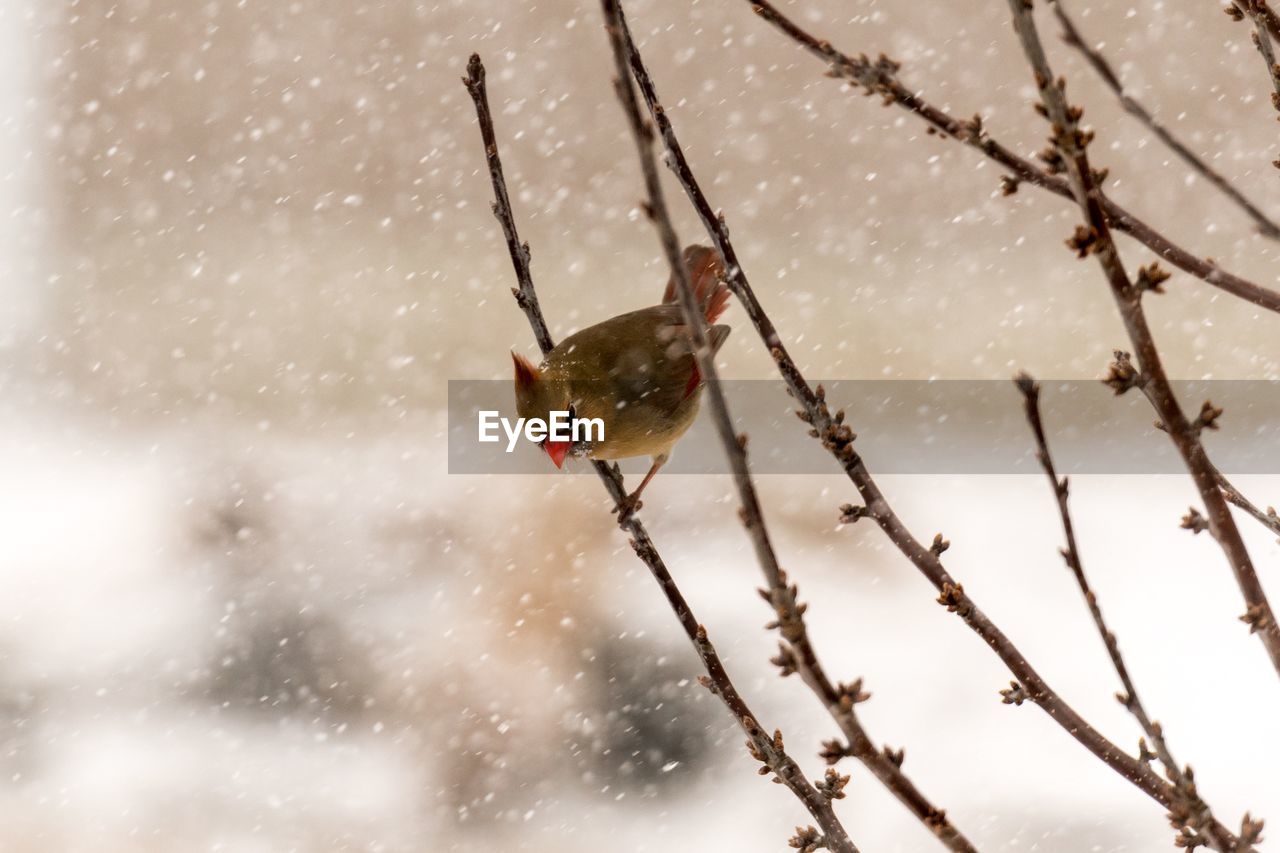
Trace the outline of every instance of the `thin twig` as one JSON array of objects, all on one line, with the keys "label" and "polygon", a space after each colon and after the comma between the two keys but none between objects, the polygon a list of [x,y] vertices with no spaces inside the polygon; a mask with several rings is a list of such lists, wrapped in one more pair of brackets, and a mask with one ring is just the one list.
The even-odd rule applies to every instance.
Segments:
[{"label": "thin twig", "polygon": [[[1235,0],[1228,4],[1225,10],[1233,20],[1239,21],[1248,16],[1254,28],[1250,38],[1263,60],[1274,90],[1271,96],[1271,102],[1274,109],[1280,112],[1280,67],[1277,63],[1272,41],[1280,41],[1280,19],[1270,7],[1267,0]],[[1271,161],[1273,166],[1280,169],[1280,158]]]},{"label": "thin twig", "polygon": [[[1242,509],[1270,531],[1280,536],[1280,519],[1274,507],[1268,507],[1265,512],[1252,502],[1206,457],[1206,463],[1213,480],[1226,501]],[[1159,415],[1160,410],[1151,384],[1142,381],[1142,376],[1132,366],[1129,353],[1117,351],[1104,381],[1118,393],[1123,393],[1134,387],[1138,387]],[[1224,412],[1207,401],[1202,408],[1201,413],[1192,425],[1198,431],[1206,428],[1217,429],[1217,420]],[[1148,267],[1142,271],[1150,275]],[[1163,421],[1156,423],[1163,428]]]},{"label": "thin twig", "polygon": [[[897,64],[882,56],[874,65],[864,57],[852,58],[834,49],[829,43],[810,35],[764,0],[749,0],[758,14],[831,65],[833,74],[856,82],[892,102],[900,103],[936,126],[978,148],[1013,169],[1019,178],[1035,182],[1060,193],[1075,198],[1076,189],[1069,182],[1042,174],[1038,168],[991,141],[978,118],[962,123],[926,104],[904,88],[896,79]],[[1223,511],[1211,513],[1224,528],[1225,548],[1250,610],[1243,618],[1253,630],[1263,632],[1263,640],[1274,663],[1280,671],[1280,630],[1270,616],[1270,610],[1225,504],[1215,489],[1207,488],[1205,457],[1196,434],[1174,430],[1175,441],[1184,456],[1191,455],[1190,467],[1209,507],[1220,506]],[[1139,350],[1140,361],[1153,363],[1164,381],[1158,381],[1152,390],[1161,390],[1158,407],[1164,418],[1168,407],[1177,408],[1146,324],[1140,301],[1118,299],[1127,328],[1132,322],[1131,337],[1146,342]],[[1112,205],[1096,186],[1096,175],[1090,172],[1089,179],[1092,192],[1085,197],[1085,204],[1098,208],[1094,214],[1108,236],[1097,244],[1112,247],[1100,255],[1116,258],[1109,266],[1109,276],[1120,266],[1110,239],[1108,224],[1123,228],[1127,220],[1131,233],[1160,238],[1155,243],[1168,250],[1176,248],[1151,231],[1133,231],[1134,220],[1125,212],[1113,219]],[[1067,170],[1071,160],[1052,149],[1040,155],[1056,169]],[[1210,264],[1205,280],[1220,285],[1224,277]],[[1280,295],[1264,289],[1253,295],[1266,301],[1269,306]],[[1181,267],[1180,250],[1160,252]],[[1095,244],[1085,247],[1092,253]],[[1089,240],[1090,231],[1082,235]]]},{"label": "thin twig", "polygon": [[1188,419],[1179,404],[1165,372],[1142,305],[1144,289],[1133,284],[1125,271],[1100,202],[1097,175],[1090,165],[1086,149],[1093,135],[1078,124],[1083,110],[1068,103],[1063,81],[1054,77],[1036,29],[1030,0],[1008,0],[1015,29],[1031,67],[1044,111],[1053,128],[1051,142],[1060,155],[1086,223],[1069,243],[1083,257],[1092,253],[1100,262],[1137,357],[1140,372],[1134,383],[1144,389],[1160,417],[1205,503],[1210,530],[1225,554],[1246,602],[1247,612],[1242,618],[1261,639],[1275,669],[1280,675],[1280,631],[1249,554],[1218,484],[1199,436],[1204,423]]},{"label": "thin twig", "polygon": [[[952,137],[982,152],[1011,171],[1015,177],[1006,179],[1006,189],[1013,192],[1019,183],[1030,183],[1071,200],[1072,192],[1066,180],[1046,172],[993,139],[977,116],[967,121],[959,120],[925,101],[897,79],[898,64],[882,56],[874,64],[864,56],[852,57],[804,30],[765,0],[748,0],[758,15],[830,66],[829,74],[862,86],[868,94],[875,94],[914,113],[943,135]],[[1263,308],[1280,312],[1280,294],[1227,272],[1213,262],[1197,257],[1173,242],[1099,191],[1100,200],[1110,225],[1136,239],[1171,264],[1211,284]],[[1280,520],[1268,512],[1262,512],[1229,483],[1223,483],[1223,490],[1228,500],[1239,506],[1270,529],[1280,535]]]},{"label": "thin twig", "polygon": [[[826,748],[829,761],[846,752],[859,760],[951,850],[972,853],[977,850],[946,817],[945,811],[934,806],[910,781],[900,767],[900,752],[878,749],[857,718],[854,706],[867,697],[859,680],[851,684],[835,684],[828,677],[811,642],[804,619],[807,605],[798,602],[796,585],[791,584],[776,555],[747,462],[745,442],[736,435],[710,349],[706,345],[704,321],[680,257],[679,244],[664,201],[653,153],[653,130],[640,114],[629,80],[634,75],[649,108],[665,136],[671,132],[653,82],[636,45],[618,0],[603,0],[620,76],[618,91],[638,146],[648,194],[647,212],[654,223],[677,282],[686,321],[689,325],[717,431],[728,457],[741,502],[741,517],[751,539],[768,588],[759,591],[776,613],[772,624],[782,636],[779,655],[773,660],[785,676],[797,671],[837,723],[849,743]],[[840,427],[851,437],[848,427]]]},{"label": "thin twig", "polygon": [[1255,7],[1270,37],[1274,41],[1280,41],[1280,19],[1265,0],[1261,2],[1255,3]]},{"label": "thin twig", "polygon": [[1252,502],[1236,487],[1214,466],[1213,473],[1218,485],[1227,501],[1241,509],[1256,520],[1275,535],[1280,536],[1280,516],[1275,507],[1270,506],[1264,511]]},{"label": "thin twig", "polygon": [[1260,233],[1272,239],[1280,238],[1280,227],[1273,222],[1223,176],[1183,143],[1136,99],[1126,92],[1116,72],[1101,52],[1088,44],[1067,12],[1062,0],[1053,0],[1052,7],[1063,32],[1063,41],[1078,51],[1103,81],[1115,94],[1124,110],[1141,122],[1189,166],[1239,206],[1256,224]]},{"label": "thin twig", "polygon": [[[1202,832],[1215,838],[1216,849],[1234,852],[1238,843],[1235,839],[1228,840],[1217,831],[1219,825],[1213,817],[1211,809],[1198,793],[1191,768],[1179,765],[1172,755],[1160,724],[1150,718],[1141,700],[1120,650],[1116,636],[1107,625],[1096,597],[1084,571],[1069,507],[1069,479],[1058,475],[1049,450],[1039,405],[1040,385],[1024,372],[1015,378],[1015,384],[1024,397],[1024,411],[1037,445],[1037,456],[1054,492],[1067,546],[1059,552],[1075,578],[1123,688],[1116,697],[1137,721],[1154,749],[1154,757],[1159,759],[1180,798],[1170,810],[1171,822],[1178,831],[1184,848]],[[1140,742],[1140,755],[1149,755],[1145,740]],[[1242,839],[1246,847],[1260,839],[1255,837]]]},{"label": "thin twig", "polygon": [[[618,526],[630,535],[631,547],[650,570],[698,655],[708,675],[699,680],[724,703],[748,737],[748,750],[762,765],[762,773],[773,773],[776,779],[789,788],[822,827],[830,850],[857,853],[833,812],[829,798],[811,785],[793,759],[785,751],[780,730],[769,736],[734,685],[704,628],[697,620],[648,533],[636,513],[618,513]],[[468,77],[462,78],[474,102],[489,165],[496,202],[493,207],[508,242],[519,288],[513,291],[532,328],[544,355],[554,347],[540,309],[532,283],[527,245],[519,242],[499,157],[485,83],[485,69],[478,55],[473,54],[468,64]],[[617,467],[598,461],[593,464],[616,507],[622,505],[628,493]]]},{"label": "thin twig", "polygon": [[541,312],[529,269],[530,253],[528,244],[520,242],[503,173],[493,123],[487,100],[484,66],[477,54],[472,54],[468,66],[468,75],[464,82],[475,103],[488,167],[495,196],[491,209],[501,225],[511,260],[516,273],[517,287],[512,289],[513,295],[531,324],[537,343],[544,354],[551,350],[554,344]]},{"label": "thin twig", "polygon": [[1224,10],[1237,22],[1247,15],[1254,27],[1251,39],[1263,59],[1274,90],[1271,100],[1274,107],[1280,112],[1280,68],[1277,64],[1272,39],[1277,37],[1278,24],[1275,14],[1270,8],[1266,0],[1233,0]]},{"label": "thin twig", "polygon": [[[667,208],[654,153],[653,130],[641,113],[629,70],[625,21],[619,0],[601,0],[606,27],[615,62],[615,90],[627,118],[636,147],[646,190],[645,211],[657,231],[672,274],[700,375],[704,378],[714,423],[727,456],[741,503],[741,517],[751,538],[757,558],[769,585],[770,600],[774,602],[780,624],[786,622],[788,630],[805,632],[801,622],[804,607],[796,601],[794,587],[789,587],[774,550],[746,459],[745,440],[736,434],[710,346],[705,320],[683,260],[679,241]],[[826,846],[836,850],[850,845],[843,829],[833,816],[822,827]],[[842,778],[832,772],[834,780]]]},{"label": "thin twig", "polygon": [[[887,104],[895,104],[915,114],[937,132],[976,149],[1011,172],[1004,182],[1005,193],[1013,193],[1022,182],[1032,184],[1067,199],[1073,199],[1072,190],[1063,178],[1047,172],[994,139],[986,132],[979,115],[970,120],[958,119],[926,101],[914,90],[909,89],[897,79],[898,64],[883,56],[872,62],[864,56],[854,57],[836,50],[829,42],[815,37],[797,25],[765,0],[746,0],[761,18],[781,31],[828,65],[828,75],[860,86],[867,93],[881,96]],[[1181,247],[1111,199],[1103,195],[1101,202],[1111,225],[1145,245],[1164,260],[1211,285],[1264,309],[1280,313],[1280,293],[1231,273]]]},{"label": "thin twig", "polygon": [[[1270,37],[1274,41],[1280,41],[1280,19],[1270,7],[1267,0],[1258,0],[1253,5],[1255,11]],[[1242,12],[1237,9],[1233,9],[1234,3],[1230,3],[1224,10],[1234,20],[1242,20]]]},{"label": "thin twig", "polygon": [[[1240,508],[1273,533],[1280,535],[1280,519],[1274,507],[1268,507],[1265,512],[1251,501],[1206,457],[1206,463],[1213,479],[1226,501]],[[1128,353],[1117,351],[1104,382],[1118,393],[1124,393],[1134,387],[1138,387],[1159,415],[1159,409],[1151,385],[1141,381],[1141,375],[1133,367]],[[1168,274],[1154,266],[1140,268],[1138,284],[1140,288],[1159,290],[1160,284]],[[1224,412],[1207,401],[1193,426],[1202,429],[1208,428],[1217,429],[1217,420]]]},{"label": "thin twig", "polygon": [[[940,593],[938,602],[957,614],[991,647],[1021,683],[1027,697],[1045,710],[1062,728],[1111,768],[1168,809],[1175,801],[1175,791],[1145,764],[1106,739],[1048,685],[1013,642],[984,614],[939,560],[948,543],[938,535],[931,547],[926,547],[910,533],[884,496],[853,446],[853,434],[843,426],[844,412],[830,413],[822,387],[811,387],[783,345],[777,330],[757,299],[739,263],[723,220],[711,207],[692,172],[664,110],[654,102],[651,113],[669,153],[669,163],[725,262],[728,282],[771,355],[789,391],[801,406],[800,417],[812,426],[810,433],[835,457],[864,500],[864,506],[844,506],[843,517],[846,522],[869,516]],[[646,99],[655,102],[651,91],[645,91]]]}]

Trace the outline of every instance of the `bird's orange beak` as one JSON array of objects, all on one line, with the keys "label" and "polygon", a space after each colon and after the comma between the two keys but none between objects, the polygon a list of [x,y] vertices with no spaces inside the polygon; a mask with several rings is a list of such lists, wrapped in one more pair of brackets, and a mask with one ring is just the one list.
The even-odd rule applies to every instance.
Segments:
[{"label": "bird's orange beak", "polygon": [[572,442],[564,441],[554,441],[548,440],[544,442],[543,447],[548,456],[558,469],[562,468],[565,459],[572,445]]}]

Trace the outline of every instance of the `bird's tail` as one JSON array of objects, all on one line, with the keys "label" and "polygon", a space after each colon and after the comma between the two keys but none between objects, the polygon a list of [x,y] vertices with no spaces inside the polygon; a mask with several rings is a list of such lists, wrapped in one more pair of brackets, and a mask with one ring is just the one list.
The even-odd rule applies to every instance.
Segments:
[{"label": "bird's tail", "polygon": [[[716,250],[706,246],[695,245],[684,248],[683,258],[698,304],[702,306],[707,323],[712,324],[721,316],[728,306],[730,292],[723,280],[724,269]],[[663,304],[677,303],[678,299],[676,291],[677,283],[673,275],[668,283],[663,296]]]}]

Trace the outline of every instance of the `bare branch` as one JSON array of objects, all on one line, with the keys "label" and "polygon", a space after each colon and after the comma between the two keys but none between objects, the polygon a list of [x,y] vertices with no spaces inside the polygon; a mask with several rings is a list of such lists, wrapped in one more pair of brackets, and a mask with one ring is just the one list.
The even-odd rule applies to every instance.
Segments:
[{"label": "bare branch", "polygon": [[1008,0],[1015,30],[1030,64],[1044,111],[1052,126],[1051,143],[1059,153],[1093,241],[1087,251],[1099,260],[1135,352],[1142,375],[1141,386],[1155,407],[1205,503],[1211,533],[1223,549],[1247,605],[1246,619],[1253,631],[1259,634],[1275,669],[1280,675],[1280,631],[1246,548],[1213,474],[1213,468],[1199,439],[1200,425],[1189,422],[1172,391],[1142,306],[1143,289],[1132,285],[1120,259],[1101,205],[1096,172],[1091,168],[1086,150],[1093,134],[1080,126],[1081,108],[1068,104],[1064,81],[1054,77],[1037,32],[1030,0]]},{"label": "bare branch", "polygon": [[[741,268],[722,218],[715,213],[694,177],[670,123],[651,90],[645,86],[647,75],[636,75],[668,152],[669,163],[725,262],[729,283],[769,351],[791,394],[802,406],[804,420],[813,426],[811,432],[838,461],[865,501],[863,507],[845,506],[844,518],[872,517],[893,543],[940,592],[939,601],[955,612],[991,647],[1019,680],[1024,695],[1045,709],[1057,723],[1102,761],[1167,808],[1176,801],[1172,787],[1157,776],[1146,763],[1130,756],[1092,727],[1048,685],[1009,638],[977,607],[942,564],[938,552],[922,545],[898,518],[854,448],[852,432],[843,431],[843,413],[830,414],[822,387],[812,388],[787,352],[773,324],[760,305]],[[812,40],[820,51],[830,46]],[[775,18],[786,21],[774,10]]]},{"label": "bare branch", "polygon": [[[1159,414],[1155,398],[1140,372],[1132,364],[1130,354],[1116,350],[1114,361],[1109,365],[1107,375],[1103,380],[1118,396],[1133,388],[1139,388]],[[1244,496],[1211,461],[1205,459],[1218,487],[1227,501],[1245,511],[1270,531],[1280,536],[1280,519],[1272,506],[1264,512]],[[1139,289],[1155,289],[1167,274],[1152,266],[1140,268],[1137,283]],[[1206,402],[1207,414],[1205,409],[1191,426],[1197,430],[1210,427],[1217,429],[1216,420],[1224,412]]]},{"label": "bare branch", "polygon": [[1024,410],[1038,447],[1037,456],[1054,492],[1067,546],[1060,552],[1078,585],[1123,688],[1116,697],[1135,718],[1152,745],[1178,798],[1170,809],[1170,818],[1176,830],[1189,840],[1204,834],[1215,849],[1235,852],[1238,841],[1224,835],[1221,825],[1214,819],[1211,809],[1199,794],[1189,767],[1184,769],[1172,756],[1161,725],[1151,719],[1143,704],[1121,653],[1116,636],[1107,625],[1096,596],[1088,581],[1079,552],[1069,505],[1069,480],[1058,475],[1049,450],[1039,405],[1040,387],[1031,377],[1024,373],[1015,378],[1015,383],[1024,398]]},{"label": "bare branch", "polygon": [[1177,138],[1138,101],[1126,92],[1117,74],[1102,53],[1088,44],[1067,12],[1062,0],[1053,0],[1052,7],[1063,32],[1063,41],[1078,51],[1103,81],[1116,95],[1125,111],[1139,120],[1188,165],[1239,206],[1256,224],[1260,233],[1272,239],[1280,238],[1280,228],[1250,201],[1223,176]]},{"label": "bare branch", "polygon": [[[1099,256],[1141,364],[1150,366],[1159,410],[1165,422],[1174,425],[1170,432],[1210,511],[1215,536],[1223,546],[1249,608],[1241,619],[1260,635],[1274,665],[1280,672],[1280,632],[1248,555],[1223,498],[1213,482],[1202,445],[1176,402],[1166,378],[1140,303],[1141,290],[1130,285],[1110,236],[1110,223],[1120,226],[1123,220],[1111,218],[1106,198],[1097,187],[1097,173],[1082,170],[1080,155],[1085,137],[1060,94],[1052,110],[1044,106],[1057,128],[1051,150],[1043,154],[1051,168],[1069,173],[1070,194],[1083,207],[1088,225],[1069,243]],[[898,65],[882,56],[874,65],[864,57],[851,58],[799,28],[765,0],[749,0],[757,13],[832,65],[833,72],[927,117],[931,123],[942,122],[950,133],[983,150],[998,150],[1000,160],[1025,166],[1020,175],[1037,168],[1003,149],[993,149],[980,121],[958,122],[923,102],[902,87],[895,77]],[[1036,83],[1043,96],[1047,89],[1058,93],[1058,82],[1042,76],[1048,65],[1036,36],[1033,60],[1038,65]],[[1266,290],[1268,301],[1279,295]],[[1216,284],[1214,275],[1205,279]],[[1025,0],[1009,0],[1020,5]]]},{"label": "bare branch", "polygon": [[[704,627],[697,620],[636,513],[618,513],[617,525],[630,535],[631,547],[650,570],[708,673],[702,683],[725,704],[747,736],[748,751],[761,762],[763,773],[770,773],[791,790],[824,830],[823,844],[833,851],[858,853],[833,813],[830,801],[807,780],[794,760],[785,752],[780,731],[768,735],[733,684]],[[501,222],[509,247],[520,247],[500,162],[484,80],[486,71],[478,55],[472,54],[464,81],[473,99],[484,140],[495,197],[494,213]],[[513,291],[531,326],[544,355],[554,346],[539,308],[528,265],[529,251],[512,249],[511,256],[520,288]],[[593,463],[615,506],[622,506],[627,494],[618,466],[598,461]]]},{"label": "bare branch", "polygon": [[472,54],[468,64],[468,75],[463,81],[475,104],[495,198],[491,206],[495,216],[501,224],[511,259],[516,272],[518,286],[512,290],[517,302],[528,318],[541,351],[545,354],[554,346],[541,312],[529,269],[530,255],[528,244],[520,242],[516,228],[500,159],[492,118],[487,99],[485,69],[478,54]]},{"label": "bare branch", "polygon": [[1274,90],[1271,100],[1274,107],[1280,112],[1280,68],[1277,64],[1272,40],[1280,37],[1280,30],[1275,13],[1271,10],[1266,0],[1231,0],[1225,11],[1235,20],[1242,20],[1244,16],[1249,18],[1254,28],[1251,34],[1251,40],[1263,59]]},{"label": "bare branch", "polygon": [[[619,69],[619,94],[638,145],[648,193],[647,211],[658,230],[681,295],[686,321],[692,330],[701,373],[708,380],[706,388],[718,434],[725,449],[741,501],[742,520],[750,536],[768,587],[760,591],[777,616],[772,624],[782,636],[780,655],[774,661],[785,675],[796,671],[822,702],[848,740],[847,751],[871,770],[947,847],[955,851],[976,851],[972,845],[946,817],[945,811],[934,806],[867,735],[853,709],[863,696],[859,686],[836,685],[829,679],[810,640],[804,618],[806,606],[798,601],[796,585],[790,584],[773,547],[755,487],[750,476],[744,443],[737,438],[709,348],[705,346],[704,321],[681,261],[676,237],[661,191],[657,168],[652,153],[652,131],[640,113],[629,81],[634,74],[652,116],[663,136],[678,147],[651,77],[636,46],[619,2],[605,0],[606,15]],[[852,433],[846,425],[836,427],[852,442]],[[725,258],[726,270],[737,265]]]},{"label": "bare branch", "polygon": [[[801,28],[765,0],[746,0],[760,17],[787,35],[828,65],[828,75],[846,80],[860,87],[868,94],[874,94],[915,114],[941,135],[955,139],[978,150],[1013,173],[1005,179],[1005,193],[1014,192],[1021,183],[1029,183],[1067,199],[1073,199],[1071,188],[1063,178],[1045,171],[992,138],[977,117],[972,120],[960,120],[929,103],[897,79],[898,64],[883,56],[873,63],[864,56],[853,57],[837,50],[828,42],[817,38]],[[1213,286],[1269,311],[1280,313],[1280,293],[1231,273],[1181,247],[1108,197],[1101,195],[1100,199],[1110,224],[1145,245],[1164,260]]]},{"label": "bare branch", "polygon": [[1264,511],[1254,504],[1233,485],[1215,466],[1213,472],[1218,485],[1227,501],[1244,511],[1273,533],[1280,537],[1280,516],[1275,507],[1270,506]]},{"label": "bare branch", "polygon": [[[677,287],[677,292],[701,375],[705,380],[715,425],[727,455],[742,505],[742,516],[773,597],[778,600],[779,620],[786,619],[794,626],[802,617],[803,609],[796,601],[793,587],[788,587],[771,542],[746,459],[745,446],[735,432],[709,343],[704,317],[682,258],[680,244],[668,212],[653,151],[653,131],[640,112],[629,70],[624,18],[619,0],[602,0],[606,26],[615,61],[615,89],[629,123],[636,146],[647,194],[646,211],[656,229]],[[825,845],[834,850],[853,847],[828,804],[823,812],[811,810],[823,829]],[[810,798],[807,789],[801,799]]]}]

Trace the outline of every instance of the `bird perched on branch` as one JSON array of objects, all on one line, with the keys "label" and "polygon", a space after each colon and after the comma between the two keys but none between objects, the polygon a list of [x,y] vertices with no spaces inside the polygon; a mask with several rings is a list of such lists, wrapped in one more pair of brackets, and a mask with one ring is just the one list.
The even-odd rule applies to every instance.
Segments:
[{"label": "bird perched on branch", "polygon": [[[619,315],[574,333],[552,349],[538,366],[513,351],[515,390],[519,417],[546,419],[552,411],[568,411],[570,419],[601,419],[604,437],[594,441],[543,441],[540,446],[559,469],[568,455],[608,461],[647,454],[653,461],[644,479],[619,509],[623,514],[639,509],[640,494],[669,457],[673,446],[691,426],[698,411],[703,380],[693,354],[689,331],[679,302],[674,274],[667,284],[661,304]],[[731,331],[727,325],[714,325],[727,306],[729,295],[717,251],[707,246],[689,246],[682,255],[698,303],[709,326],[708,337],[713,353],[718,351]]]}]

